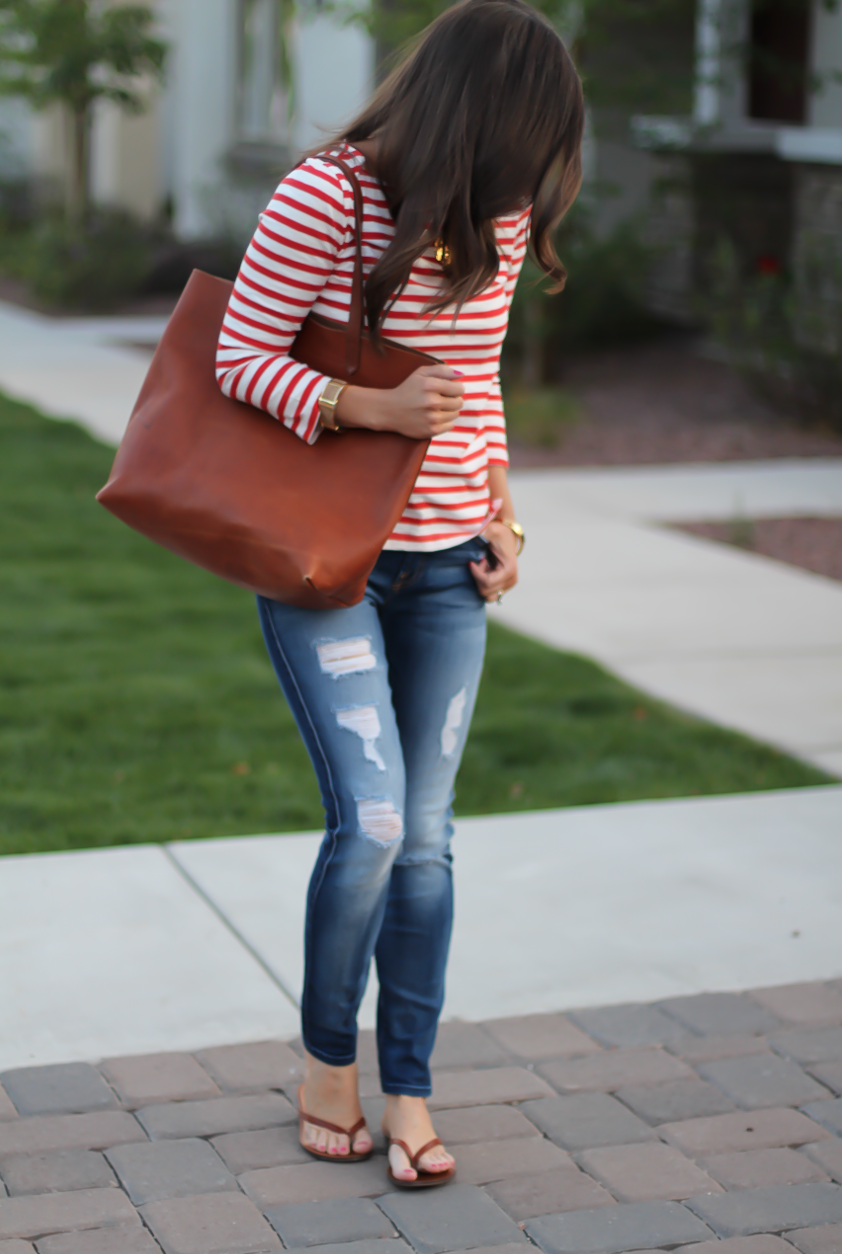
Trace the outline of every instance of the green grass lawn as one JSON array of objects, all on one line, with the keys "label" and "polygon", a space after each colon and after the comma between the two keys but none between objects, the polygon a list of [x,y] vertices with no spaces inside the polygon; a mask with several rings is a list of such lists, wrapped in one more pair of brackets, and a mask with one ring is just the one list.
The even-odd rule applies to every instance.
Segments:
[{"label": "green grass lawn", "polygon": [[[322,817],[309,764],[266,658],[251,596],[188,565],[131,532],[95,503],[94,494],[108,476],[112,454],[75,426],[47,421],[31,409],[0,397],[0,584],[0,853],[15,853],[195,837],[317,828]],[[587,660],[551,650],[492,624],[486,674],[458,785],[458,813],[500,812],[610,801],[799,786],[827,782],[821,773],[760,745],[675,712],[630,689]]]}]

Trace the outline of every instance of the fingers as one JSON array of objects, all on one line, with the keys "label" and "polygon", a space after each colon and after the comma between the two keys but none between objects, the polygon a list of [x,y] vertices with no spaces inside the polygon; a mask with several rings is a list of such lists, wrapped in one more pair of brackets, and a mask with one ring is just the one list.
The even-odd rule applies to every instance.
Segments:
[{"label": "fingers", "polygon": [[463,376],[452,368],[443,364],[438,364],[427,367],[421,367],[417,373],[422,376],[430,390],[442,396],[451,397],[460,397],[464,395],[465,385],[461,381]]},{"label": "fingers", "polygon": [[480,594],[485,599],[491,601],[496,600],[498,594],[509,590],[516,585],[518,577],[516,561],[506,561],[493,569],[489,567],[487,558],[483,558],[479,563],[470,563],[470,568]]}]

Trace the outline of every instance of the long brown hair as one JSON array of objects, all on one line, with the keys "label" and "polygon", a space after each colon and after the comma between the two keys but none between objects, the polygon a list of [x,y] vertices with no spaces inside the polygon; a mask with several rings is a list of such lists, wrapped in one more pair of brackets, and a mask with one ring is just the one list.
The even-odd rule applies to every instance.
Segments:
[{"label": "long brown hair", "polygon": [[426,307],[431,315],[454,303],[457,309],[493,281],[499,265],[493,220],[532,204],[531,249],[538,264],[554,281],[553,292],[561,289],[567,276],[553,245],[552,232],[574,200],[580,186],[584,103],[580,80],[562,40],[550,24],[524,0],[463,0],[439,16],[422,34],[404,61],[389,75],[360,114],[334,141],[354,143],[376,137],[378,142],[377,171],[387,193],[396,225],[394,237],[365,282],[369,324],[374,331],[381,325],[392,296],[404,288],[415,260],[434,240],[441,240],[449,252],[441,294]]}]

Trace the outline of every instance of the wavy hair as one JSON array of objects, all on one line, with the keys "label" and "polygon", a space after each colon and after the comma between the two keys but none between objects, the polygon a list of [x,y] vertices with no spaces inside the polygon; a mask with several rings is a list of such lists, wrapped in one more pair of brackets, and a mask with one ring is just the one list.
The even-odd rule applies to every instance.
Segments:
[{"label": "wavy hair", "polygon": [[[367,279],[365,291],[369,325],[376,335],[390,306],[407,283],[413,263],[432,242],[441,240],[447,249],[443,290],[425,309],[430,315],[454,304],[457,310],[494,280],[499,264],[493,220],[533,205],[530,248],[538,265],[554,282],[551,292],[562,289],[567,275],[555,251],[552,233],[577,195],[582,180],[581,159],[584,107],[581,81],[560,36],[543,16],[523,0],[463,0],[444,12],[422,33],[403,62],[388,76],[359,115],[331,143],[378,140],[377,173],[387,195],[395,223],[395,235]],[[327,151],[323,142],[312,154]]]}]

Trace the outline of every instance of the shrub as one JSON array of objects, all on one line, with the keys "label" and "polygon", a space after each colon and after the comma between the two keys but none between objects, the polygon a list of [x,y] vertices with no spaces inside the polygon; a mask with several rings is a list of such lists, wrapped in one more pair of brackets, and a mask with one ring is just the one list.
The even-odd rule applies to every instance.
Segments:
[{"label": "shrub", "polygon": [[49,304],[93,310],[106,309],[117,301],[137,292],[148,272],[150,261],[150,246],[146,234],[129,215],[116,211],[98,211],[83,225],[76,225],[54,217],[44,218],[22,242],[19,257],[14,264],[15,274],[26,282],[35,296]]},{"label": "shrub", "polygon": [[598,234],[594,228],[592,208],[577,203],[562,224],[556,240],[557,250],[569,274],[563,293],[549,297],[542,291],[542,274],[528,257],[515,294],[506,349],[506,363],[510,372],[532,386],[544,381],[555,381],[561,376],[564,358],[575,352],[638,342],[662,332],[664,323],[647,310],[644,303],[647,273],[652,261],[652,250],[643,243],[634,223],[624,222],[606,237]]},{"label": "shrub", "polygon": [[729,359],[745,373],[752,385],[769,399],[800,416],[842,431],[842,256],[830,239],[805,239],[797,261],[797,274],[791,274],[773,257],[761,256],[748,265],[728,236],[720,237],[707,260],[709,283],[702,305],[713,335]]}]

